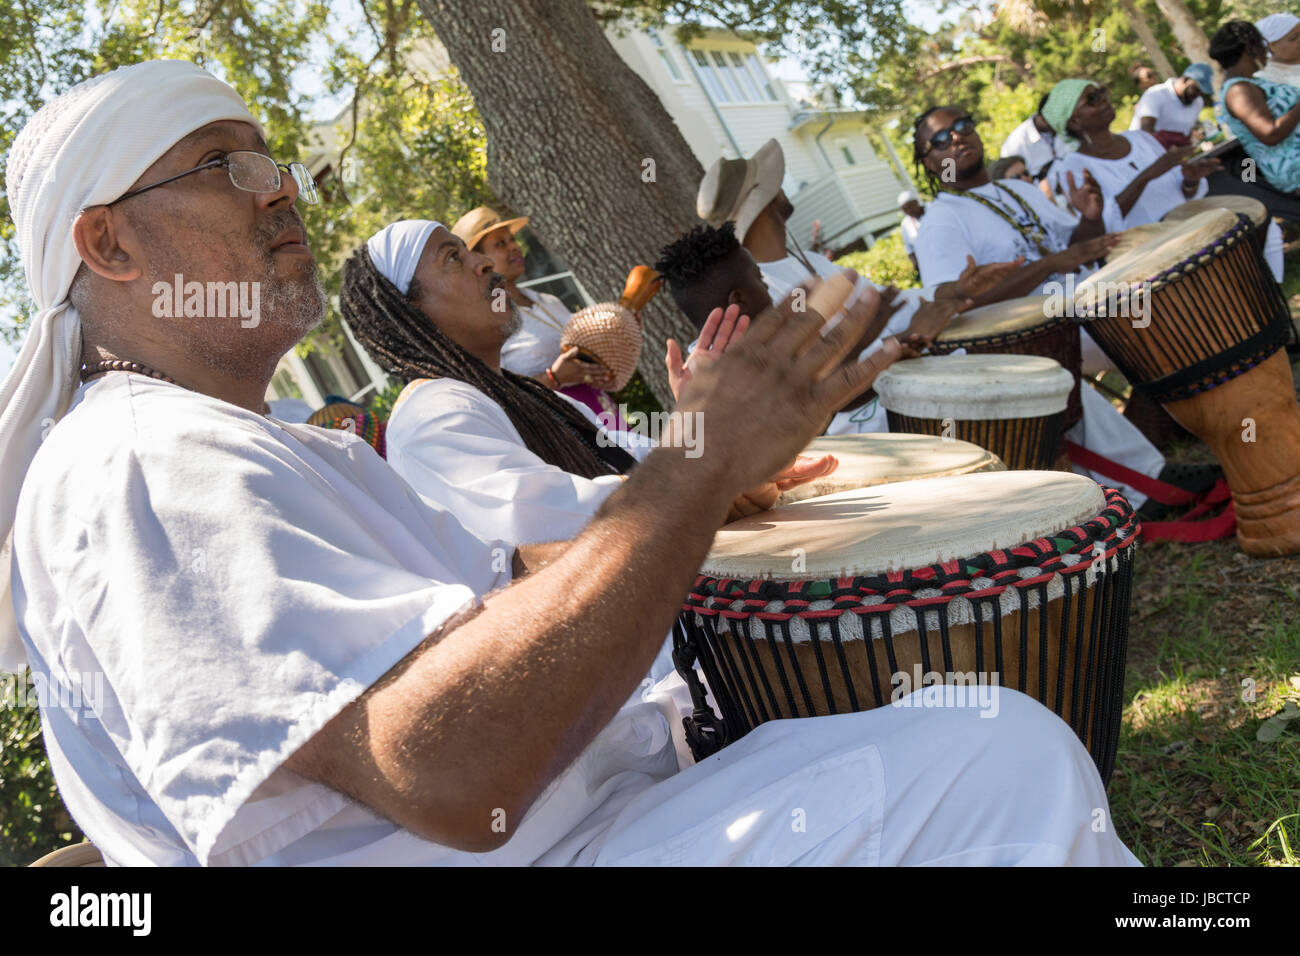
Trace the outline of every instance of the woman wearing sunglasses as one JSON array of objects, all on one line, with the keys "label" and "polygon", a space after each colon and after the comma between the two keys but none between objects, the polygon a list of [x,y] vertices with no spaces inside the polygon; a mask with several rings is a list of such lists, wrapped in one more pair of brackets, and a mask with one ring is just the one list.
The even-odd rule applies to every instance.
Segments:
[{"label": "woman wearing sunglasses", "polygon": [[1168,211],[1188,200],[1205,195],[1208,189],[1205,177],[1222,166],[1216,158],[1184,162],[1193,152],[1192,146],[1167,149],[1150,133],[1143,130],[1111,131],[1116,112],[1104,87],[1085,79],[1069,79],[1055,85],[1044,107],[1044,116],[1056,132],[1073,151],[1058,164],[1056,176],[1090,174],[1098,184],[1106,201],[1106,226],[1111,232],[1159,221]]}]

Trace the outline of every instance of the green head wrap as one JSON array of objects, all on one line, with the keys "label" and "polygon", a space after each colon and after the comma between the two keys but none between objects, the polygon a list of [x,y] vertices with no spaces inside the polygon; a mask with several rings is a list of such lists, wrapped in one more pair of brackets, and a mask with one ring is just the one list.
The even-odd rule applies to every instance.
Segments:
[{"label": "green head wrap", "polygon": [[1076,137],[1066,132],[1066,127],[1083,93],[1089,86],[1096,85],[1093,81],[1085,79],[1068,79],[1060,82],[1053,87],[1041,112],[1044,118],[1057,136],[1072,150],[1077,149],[1080,144]]}]

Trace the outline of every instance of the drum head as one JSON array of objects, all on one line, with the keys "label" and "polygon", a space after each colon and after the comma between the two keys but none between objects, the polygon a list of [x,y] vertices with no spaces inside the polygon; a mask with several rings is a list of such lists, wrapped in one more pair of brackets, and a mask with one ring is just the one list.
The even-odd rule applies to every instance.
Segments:
[{"label": "drum head", "polygon": [[879,574],[909,570],[1021,545],[1079,524],[1101,513],[1106,503],[1101,487],[1086,477],[1061,472],[1007,471],[890,484],[801,501],[737,521],[720,529],[700,573],[727,579],[792,581]]},{"label": "drum head", "polygon": [[1076,315],[1089,315],[1095,301],[1107,301],[1111,293],[1121,282],[1133,289],[1187,260],[1209,246],[1238,224],[1237,214],[1222,209],[1209,209],[1175,225],[1173,231],[1160,235],[1109,262],[1076,286]]},{"label": "drum head", "polygon": [[1174,222],[1162,221],[1162,222],[1145,224],[1125,230],[1120,234],[1120,240],[1107,256],[1107,262],[1113,262],[1129,252],[1154,240],[1171,234],[1176,228]]},{"label": "drum head", "polygon": [[1207,210],[1216,209],[1224,209],[1247,216],[1256,227],[1263,225],[1268,218],[1268,208],[1261,202],[1248,196],[1234,195],[1220,195],[1191,200],[1174,207],[1162,218],[1162,222],[1168,223],[1185,221]]},{"label": "drum head", "polygon": [[877,377],[875,386],[883,406],[890,411],[918,418],[966,420],[993,420],[1037,417],[1054,414],[1065,410],[1074,382],[1074,376],[1053,359],[1029,355],[975,354],[971,355],[926,357],[896,362]]},{"label": "drum head", "polygon": [[830,475],[783,492],[777,501],[782,505],[848,490],[916,479],[942,477],[987,471],[1003,471],[1006,467],[996,455],[972,443],[923,435],[896,433],[877,433],[856,435],[826,436],[812,442],[801,454],[808,456],[836,455],[839,467]]},{"label": "drum head", "polygon": [[1044,297],[1040,294],[994,303],[967,311],[956,316],[936,338],[936,342],[948,348],[956,348],[966,342],[976,342],[993,338],[1016,337],[1067,321],[1063,316],[1047,317]]}]

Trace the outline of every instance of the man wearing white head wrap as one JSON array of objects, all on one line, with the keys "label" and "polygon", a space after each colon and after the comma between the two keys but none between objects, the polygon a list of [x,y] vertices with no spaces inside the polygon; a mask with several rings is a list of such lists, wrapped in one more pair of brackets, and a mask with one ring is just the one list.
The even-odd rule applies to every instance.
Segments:
[{"label": "man wearing white head wrap", "polygon": [[[241,99],[229,86],[194,65],[177,61],[159,61],[123,68],[86,81],[37,113],[14,144],[7,163],[6,186],[30,293],[37,310],[19,356],[0,389],[0,540],[0,569],[0,670],[18,670],[23,666],[10,597],[10,538],[18,495],[29,464],[52,424],[63,414],[72,398],[82,357],[81,319],[68,296],[81,263],[70,227],[82,209],[117,198],[179,138],[211,122],[233,120],[258,126]],[[117,138],[112,154],[101,149],[110,132],[129,122],[135,134]]]},{"label": "man wearing white head wrap", "polygon": [[[680,406],[717,430],[698,459],[667,446],[654,450],[580,537],[534,574],[483,600],[510,579],[509,551],[471,535],[447,511],[428,507],[357,436],[274,421],[261,414],[261,399],[280,352],[318,318],[322,307],[290,180],[235,171],[267,153],[254,123],[222,116],[195,130],[183,67],[150,68],[115,77],[133,110],[104,126],[81,93],[50,105],[101,133],[80,150],[111,161],[140,136],[136,117],[159,116],[174,102],[174,128],[156,128],[157,160],[101,192],[74,189],[79,214],[27,225],[28,272],[71,235],[85,272],[68,293],[82,316],[82,360],[131,364],[90,378],[30,461],[13,522],[13,604],[32,670],[59,696],[41,709],[54,776],[74,817],[111,863],[831,862],[965,861],[1132,862],[1109,828],[1091,832],[1105,797],[1090,758],[1064,723],[1021,694],[997,694],[1001,722],[972,709],[905,709],[762,726],[719,756],[677,775],[664,719],[651,705],[622,706],[652,660],[732,498],[795,456],[831,412],[870,384],[869,371],[840,361],[869,318],[851,307],[836,333],[817,337],[819,316],[787,307],[763,318],[771,338],[750,337],[693,375]],[[224,315],[156,315],[154,283],[174,278],[266,284],[265,315],[252,328]],[[19,137],[22,150],[48,151],[45,121]],[[950,767],[974,759],[987,771],[952,781]],[[19,180],[15,208],[32,211],[27,195],[32,167]],[[790,805],[806,810],[807,830],[789,827]],[[971,804],[985,806],[977,835],[968,825]],[[745,818],[743,838],[728,824]],[[64,283],[80,268],[68,259]]]}]

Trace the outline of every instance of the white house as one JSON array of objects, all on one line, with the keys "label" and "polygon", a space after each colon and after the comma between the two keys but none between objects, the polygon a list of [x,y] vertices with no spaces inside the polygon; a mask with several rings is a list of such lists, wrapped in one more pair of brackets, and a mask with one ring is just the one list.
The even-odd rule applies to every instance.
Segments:
[{"label": "white house", "polygon": [[[704,169],[721,157],[750,156],[771,137],[781,142],[786,162],[785,192],[796,208],[787,228],[806,249],[812,242],[815,222],[820,244],[837,250],[855,244],[870,246],[874,236],[898,226],[897,193],[911,185],[907,170],[884,136],[870,136],[867,113],[835,107],[825,96],[819,105],[801,83],[788,85],[774,75],[752,42],[725,30],[708,31],[683,46],[664,30],[611,31],[607,34],[618,55],[656,92]],[[339,348],[326,345],[304,360],[291,353],[282,360],[268,398],[296,396],[319,408],[326,394],[337,394],[363,402],[385,387],[387,378],[350,339]],[[528,272],[520,285],[540,288],[562,297],[574,310],[592,302],[578,278],[525,230]],[[341,130],[351,111],[346,108],[337,119],[317,126],[308,168],[321,179],[336,166]],[[436,72],[447,67],[446,52],[439,47],[423,51],[411,68]]]}]

